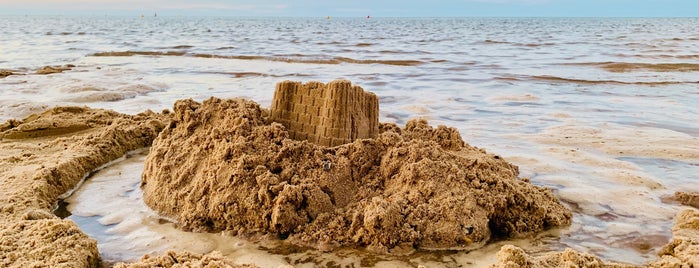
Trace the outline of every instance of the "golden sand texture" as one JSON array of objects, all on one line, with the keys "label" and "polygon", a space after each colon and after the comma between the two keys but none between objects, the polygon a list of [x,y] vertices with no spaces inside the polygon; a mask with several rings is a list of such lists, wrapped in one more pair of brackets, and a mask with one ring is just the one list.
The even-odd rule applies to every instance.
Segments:
[{"label": "golden sand texture", "polygon": [[284,238],[293,243],[328,250],[340,246],[364,246],[376,252],[405,253],[417,248],[430,249],[464,249],[480,247],[492,237],[520,237],[552,227],[570,224],[571,214],[547,188],[534,186],[526,180],[518,179],[518,168],[495,155],[465,144],[456,129],[442,126],[433,129],[425,120],[410,120],[404,129],[392,124],[382,124],[377,138],[361,139],[336,147],[326,147],[307,142],[290,139],[289,131],[281,124],[270,122],[258,104],[248,100],[211,98],[201,103],[190,100],[176,101],[174,119],[156,139],[146,160],[142,180],[145,203],[164,216],[172,218],[185,230],[206,231],[227,231],[233,234],[267,234]]},{"label": "golden sand texture", "polygon": [[155,257],[148,255],[143,256],[140,261],[133,263],[119,263],[114,266],[114,268],[146,268],[150,267],[171,268],[190,268],[194,267],[211,268],[237,268],[258,267],[253,265],[235,265],[218,252],[214,252],[204,255],[187,252],[181,252],[167,251],[164,255]]},{"label": "golden sand texture", "polygon": [[644,266],[637,266],[619,263],[605,262],[593,255],[576,251],[571,249],[567,249],[562,252],[558,252],[548,253],[541,256],[532,256],[528,254],[521,248],[511,245],[503,246],[498,253],[498,262],[490,267],[497,268],[534,267],[548,268],[569,267],[603,267],[616,268],[639,267],[664,268],[674,268],[695,267],[699,267],[699,210],[693,209],[688,209],[679,213],[675,219],[675,224],[673,228],[673,239],[660,250],[658,259]]},{"label": "golden sand texture", "polygon": [[578,267],[616,268],[627,268],[638,267],[633,265],[614,263],[606,263],[597,257],[591,254],[578,252],[571,249],[567,249],[561,252],[550,253],[542,256],[536,257],[527,254],[523,249],[513,245],[504,245],[497,254],[498,259],[498,263],[490,266],[492,268],[515,268],[528,267],[547,268]]},{"label": "golden sand texture", "polygon": [[36,73],[37,74],[43,75],[56,73],[60,73],[64,71],[71,70],[72,67],[75,67],[71,65],[67,65],[65,66],[45,66],[37,70]]},{"label": "golden sand texture", "polygon": [[95,241],[83,233],[74,222],[58,218],[51,212],[59,196],[73,188],[91,171],[121,156],[127,151],[149,146],[164,124],[164,116],[148,112],[133,116],[125,115],[110,111],[77,107],[59,107],[19,120],[11,120],[0,125],[0,200],[0,267],[94,267],[99,261],[99,255]]},{"label": "golden sand texture", "polygon": [[0,69],[0,79],[4,78],[8,76],[15,75],[15,72],[11,70],[4,69]]},{"label": "golden sand texture", "polygon": [[379,109],[377,96],[373,93],[364,91],[361,87],[352,85],[350,81],[344,80],[338,80],[325,84],[318,82],[311,82],[304,84],[300,82],[286,81],[277,83],[271,109],[271,119],[285,126],[291,138],[298,140],[306,140],[323,146],[335,146],[351,142],[357,139],[375,138],[378,134],[379,123],[378,118]]},{"label": "golden sand texture", "polygon": [[660,251],[658,259],[650,264],[649,267],[658,268],[673,267],[699,267],[699,210],[693,209],[688,209],[681,212],[676,216],[674,225],[672,230],[673,236],[672,240]]},{"label": "golden sand texture", "polygon": [[681,204],[689,206],[696,208],[699,208],[699,193],[693,192],[676,192],[674,196],[674,199],[680,202]]}]

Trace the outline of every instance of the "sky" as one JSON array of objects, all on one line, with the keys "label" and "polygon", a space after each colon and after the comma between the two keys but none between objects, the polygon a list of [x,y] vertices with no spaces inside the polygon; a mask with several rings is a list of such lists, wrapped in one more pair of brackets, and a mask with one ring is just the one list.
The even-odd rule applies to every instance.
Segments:
[{"label": "sky", "polygon": [[113,15],[138,16],[142,14],[152,14],[156,12],[161,16],[246,16],[323,17],[327,16],[340,17],[363,17],[367,16],[378,17],[699,17],[699,0],[431,0],[425,1],[403,0],[310,0],[285,1],[279,0],[103,0],[0,0],[0,14],[12,15]]}]

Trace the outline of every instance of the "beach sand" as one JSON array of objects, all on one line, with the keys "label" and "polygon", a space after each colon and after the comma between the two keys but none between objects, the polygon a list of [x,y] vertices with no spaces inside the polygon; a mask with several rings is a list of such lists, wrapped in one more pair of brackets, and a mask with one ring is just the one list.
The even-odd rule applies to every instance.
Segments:
[{"label": "beach sand", "polygon": [[[0,186],[0,267],[17,267],[47,266],[56,267],[96,267],[100,262],[97,242],[83,233],[73,221],[58,218],[52,212],[58,200],[80,184],[81,180],[93,171],[132,150],[149,146],[165,126],[175,131],[176,125],[169,125],[171,114],[159,114],[148,111],[135,115],[124,115],[112,111],[79,107],[57,107],[21,120],[10,120],[0,125]],[[689,267],[699,265],[699,210],[689,209],[678,214],[673,231],[673,239],[661,250],[659,260],[649,263],[649,267]],[[614,267],[628,267],[623,264],[604,264],[594,256],[569,250],[530,257],[524,249],[504,245],[494,267]],[[215,251],[204,255],[185,252],[169,252],[162,256],[144,256],[138,263],[118,264],[117,267],[237,267]],[[364,221],[377,224],[366,226],[400,232],[402,228],[392,229],[390,224],[380,224],[379,220],[385,218],[390,223],[391,212],[402,213],[403,206],[393,208],[396,203],[386,201],[388,196],[363,203],[365,211]],[[399,134],[385,130],[397,131],[397,126],[384,127],[383,140],[406,139],[406,135],[421,133],[438,133],[424,122],[414,121]],[[412,146],[420,147],[420,143],[433,144],[432,148],[422,150],[428,155],[440,150],[434,147],[448,147],[455,140],[437,135],[430,135],[440,142],[412,141]],[[222,116],[213,104],[234,103],[248,103],[241,100],[210,100],[210,116],[217,117]],[[677,199],[691,205],[696,198],[696,193],[679,193]],[[282,144],[300,146],[314,152],[314,147],[307,143],[295,143],[281,140]],[[309,234],[320,234],[334,229],[315,226]],[[370,228],[365,227],[371,245],[375,241],[387,241],[379,236],[371,237]],[[266,125],[266,129],[281,135],[284,131],[280,126]],[[479,158],[487,157],[496,162],[494,156],[472,148]],[[196,106],[191,101],[180,102],[179,110]],[[513,180],[513,184],[536,190],[526,182]],[[355,142],[354,150],[370,148],[362,142]],[[206,129],[197,126],[184,124],[182,130]],[[437,156],[433,164],[451,163]],[[341,161],[335,161],[333,168],[339,170],[343,165]],[[312,205],[300,211],[313,213]],[[320,162],[318,172],[323,172],[324,163]],[[312,188],[307,187],[309,193],[314,193]],[[395,152],[394,156],[399,157],[401,152]],[[451,133],[443,128],[442,133]],[[508,165],[496,164],[501,168]],[[184,120],[189,123],[198,121]]]},{"label": "beach sand", "polygon": [[0,186],[0,267],[38,267],[43,266],[66,267],[95,267],[100,260],[96,241],[83,233],[73,221],[61,219],[51,213],[60,196],[74,188],[92,171],[109,162],[122,156],[128,151],[149,146],[167,120],[166,116],[147,111],[133,116],[125,115],[110,111],[78,107],[58,107],[28,117],[20,121],[12,120],[0,125]]}]

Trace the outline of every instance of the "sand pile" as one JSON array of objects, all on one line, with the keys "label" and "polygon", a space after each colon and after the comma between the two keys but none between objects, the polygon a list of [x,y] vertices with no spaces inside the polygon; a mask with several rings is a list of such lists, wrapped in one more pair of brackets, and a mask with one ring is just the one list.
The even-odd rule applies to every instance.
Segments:
[{"label": "sand pile", "polygon": [[497,156],[464,143],[456,129],[440,126],[435,129],[422,120],[409,121],[404,129],[392,124],[381,124],[377,138],[363,139],[335,147],[327,147],[304,141],[289,139],[289,133],[283,125],[269,122],[269,113],[254,102],[242,99],[225,100],[212,98],[200,103],[190,100],[176,101],[174,118],[154,142],[145,164],[142,185],[145,203],[166,217],[173,218],[183,229],[198,231],[228,231],[234,234],[265,234],[286,238],[293,243],[323,249],[330,249],[340,246],[365,246],[377,252],[406,253],[416,248],[431,249],[464,249],[480,247],[492,237],[521,237],[547,228],[570,224],[571,214],[548,189],[535,186],[525,179],[518,179],[518,168]]},{"label": "sand pile", "polygon": [[134,263],[119,263],[114,266],[116,268],[135,268],[158,267],[200,267],[223,268],[247,268],[258,267],[253,265],[238,265],[231,262],[218,252],[214,252],[205,255],[188,252],[183,252],[167,251],[164,255],[155,257],[154,256],[146,255],[139,261]]},{"label": "sand pile", "polygon": [[127,151],[149,146],[166,121],[164,116],[149,112],[133,116],[125,115],[110,111],[77,107],[59,107],[19,120],[10,120],[0,125],[0,212],[0,267],[94,267],[99,261],[99,255],[95,241],[83,233],[73,221],[59,219],[51,212],[59,196],[73,188],[91,171],[123,155]]},{"label": "sand pile", "polygon": [[[677,215],[673,229],[673,239],[659,251],[659,258],[655,261],[648,264],[647,267],[657,268],[682,267],[695,267],[699,266],[699,210],[692,209],[688,209],[681,212]],[[590,254],[578,252],[571,249],[567,249],[562,252],[557,252],[545,254],[541,256],[532,256],[524,252],[525,251],[517,246],[507,245],[502,247],[498,254],[498,263],[490,266],[493,268],[538,267],[544,268],[551,267],[601,267],[618,268],[635,267],[637,266],[617,263],[605,263],[597,257]]]}]

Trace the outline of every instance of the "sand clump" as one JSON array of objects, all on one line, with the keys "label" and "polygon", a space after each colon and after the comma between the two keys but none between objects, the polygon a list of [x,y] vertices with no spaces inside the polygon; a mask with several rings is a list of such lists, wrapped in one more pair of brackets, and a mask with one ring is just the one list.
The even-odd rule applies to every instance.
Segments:
[{"label": "sand clump", "polygon": [[17,75],[16,74],[13,70],[1,69],[0,70],[0,79],[13,75]]},{"label": "sand clump", "polygon": [[613,263],[606,263],[599,258],[591,254],[579,252],[571,249],[567,249],[561,252],[548,253],[541,256],[532,256],[526,253],[523,249],[513,245],[504,245],[497,254],[498,259],[498,263],[490,266],[490,268],[512,268],[529,267],[548,268],[577,267],[621,268],[632,268],[637,266],[627,264]]},{"label": "sand clump", "polygon": [[528,254],[521,248],[511,245],[506,245],[502,247],[498,253],[498,262],[489,267],[494,268],[537,267],[545,268],[572,267],[600,267],[617,268],[640,267],[663,268],[674,268],[695,267],[699,267],[699,210],[693,209],[688,209],[681,212],[676,216],[674,226],[672,230],[673,234],[673,239],[658,252],[658,259],[644,266],[637,266],[621,263],[605,262],[593,255],[569,249],[559,252],[547,253],[540,256],[533,256]]},{"label": "sand clump", "polygon": [[674,196],[674,199],[684,205],[693,207],[699,209],[699,193],[693,192],[676,192]]},{"label": "sand clump", "polygon": [[45,66],[37,70],[35,73],[40,75],[44,75],[56,73],[60,73],[64,71],[71,70],[71,69],[76,66],[68,64],[70,65],[58,66]]},{"label": "sand clump", "polygon": [[572,213],[548,189],[532,185],[528,180],[518,178],[518,168],[499,157],[464,143],[456,129],[442,126],[433,129],[425,120],[412,120],[403,128],[390,124],[381,124],[376,139],[360,139],[336,147],[327,147],[289,138],[289,132],[282,124],[270,122],[269,113],[254,102],[242,99],[225,100],[212,98],[200,103],[188,99],[175,102],[173,120],[156,139],[146,160],[141,186],[146,204],[164,216],[172,218],[185,230],[217,232],[222,231],[243,235],[259,234],[277,236],[295,244],[327,250],[343,246],[361,246],[377,252],[401,254],[417,249],[470,249],[480,247],[493,237],[522,237],[548,228],[569,225]]},{"label": "sand clump", "polygon": [[213,252],[205,255],[188,252],[181,252],[169,251],[161,256],[154,256],[146,255],[137,262],[133,263],[119,263],[114,266],[114,268],[136,268],[159,267],[167,268],[190,267],[226,268],[247,268],[258,267],[253,265],[238,265],[231,262],[218,252]]},{"label": "sand clump", "polygon": [[149,146],[166,121],[164,116],[149,112],[131,116],[110,111],[80,107],[57,107],[21,120],[10,120],[0,125],[0,186],[0,239],[0,267],[34,267],[38,266],[65,267],[95,267],[100,260],[96,242],[81,231],[73,221],[60,219],[51,212],[60,196],[73,188],[91,171],[123,155],[127,151]]}]

